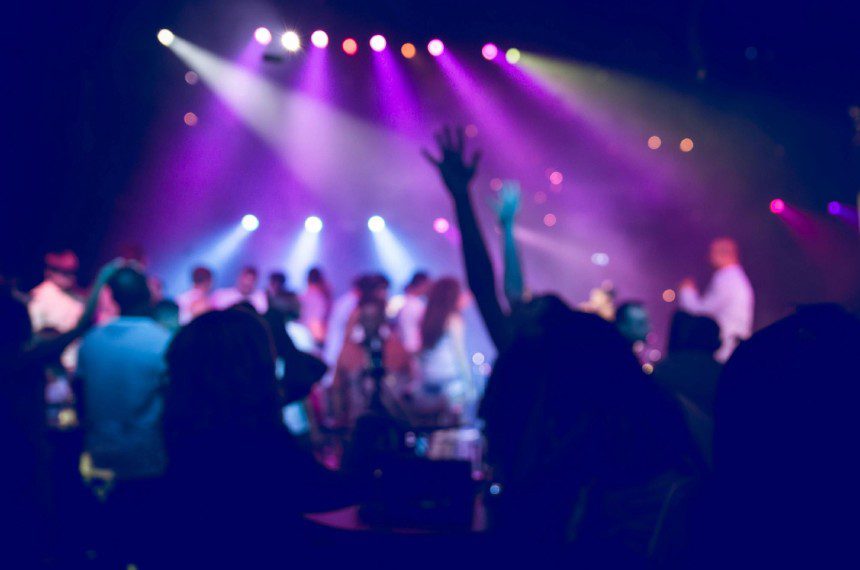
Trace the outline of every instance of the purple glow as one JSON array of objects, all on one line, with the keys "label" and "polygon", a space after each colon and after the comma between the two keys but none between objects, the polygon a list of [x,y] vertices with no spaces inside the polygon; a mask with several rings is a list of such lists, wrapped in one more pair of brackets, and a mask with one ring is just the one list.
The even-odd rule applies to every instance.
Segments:
[{"label": "purple glow", "polygon": [[326,32],[322,30],[317,30],[312,33],[311,38],[311,43],[316,47],[322,49],[327,47],[329,43],[329,38]]},{"label": "purple glow", "polygon": [[440,56],[444,51],[444,46],[443,42],[439,39],[432,39],[428,44],[427,48],[429,53],[435,57]]},{"label": "purple glow", "polygon": [[434,221],[433,226],[435,232],[441,234],[445,234],[450,228],[450,223],[447,219],[439,217]]},{"label": "purple glow", "polygon": [[769,207],[771,212],[775,214],[780,214],[784,212],[786,207],[785,202],[781,199],[778,198],[771,201]]},{"label": "purple glow", "polygon": [[270,31],[265,27],[260,27],[255,30],[254,35],[255,40],[260,44],[265,46],[270,44],[272,40],[272,35]]},{"label": "purple glow", "polygon": [[486,60],[491,61],[497,57],[499,52],[498,47],[492,43],[488,43],[483,46],[482,51],[482,55]]},{"label": "purple glow", "polygon": [[375,52],[372,57],[375,79],[380,87],[375,92],[382,115],[382,120],[398,130],[414,134],[420,133],[421,115],[421,109],[409,77],[405,74],[401,63],[394,53],[389,50]]},{"label": "purple glow", "polygon": [[841,204],[835,201],[828,202],[827,208],[829,213],[833,215],[837,215],[841,212],[842,208]]},{"label": "purple glow", "polygon": [[387,43],[385,37],[378,34],[371,37],[369,43],[372,50],[376,52],[382,52],[386,47]]}]

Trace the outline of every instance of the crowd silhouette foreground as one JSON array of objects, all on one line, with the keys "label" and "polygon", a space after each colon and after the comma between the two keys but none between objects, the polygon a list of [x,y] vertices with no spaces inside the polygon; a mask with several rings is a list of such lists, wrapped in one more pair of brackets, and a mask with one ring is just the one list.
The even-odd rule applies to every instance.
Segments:
[{"label": "crowd silhouette foreground", "polygon": [[[515,556],[595,567],[716,568],[789,565],[840,567],[855,559],[857,466],[855,406],[858,400],[860,321],[834,305],[806,306],[741,343],[724,367],[714,356],[721,346],[720,329],[713,319],[680,312],[673,319],[667,356],[649,377],[631,348],[638,334],[635,303],[624,308],[624,325],[569,307],[559,296],[527,294],[512,229],[518,205],[516,188],[506,188],[497,211],[503,232],[506,309],[498,299],[491,261],[474,211],[470,187],[481,157],[465,155],[463,131],[446,129],[437,135],[438,154],[425,153],[439,172],[453,202],[460,231],[468,285],[499,355],[481,399],[459,359],[461,292],[458,282],[418,275],[409,286],[402,314],[394,323],[386,315],[387,279],[365,275],[333,307],[331,290],[317,269],[302,300],[283,289],[285,280],[274,277],[264,298],[240,293],[251,273],[244,271],[236,290],[220,293],[239,303],[226,309],[208,306],[212,272],[194,271],[195,289],[184,304],[156,303],[142,268],[119,260],[104,267],[68,330],[34,335],[30,312],[8,286],[0,299],[0,407],[7,462],[3,470],[4,559],[13,567],[42,564],[55,567],[169,567],[207,564],[249,566],[407,564],[414,561],[460,564],[509,562]],[[379,497],[380,480],[394,486],[431,485],[427,477],[391,480],[388,472],[400,425],[421,423],[482,427],[487,444],[485,478],[478,483],[485,526],[472,540],[451,529],[448,542],[387,542],[343,533],[322,537],[302,515],[365,503]],[[77,359],[84,440],[79,444],[97,469],[109,466],[111,486],[97,494],[68,483],[79,478],[76,457],[64,460],[45,423],[46,375],[81,337]],[[285,409],[302,400],[312,408],[320,385],[331,393],[332,433],[347,432],[342,470],[323,467],[285,422]],[[289,325],[306,322],[312,347],[334,333],[336,355],[325,362],[297,348]],[[105,286],[118,310],[115,321],[94,325]]]}]

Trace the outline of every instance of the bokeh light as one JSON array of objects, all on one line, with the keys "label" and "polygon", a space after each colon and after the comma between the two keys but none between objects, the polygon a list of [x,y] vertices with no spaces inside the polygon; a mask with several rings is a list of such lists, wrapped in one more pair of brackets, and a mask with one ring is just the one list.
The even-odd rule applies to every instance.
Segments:
[{"label": "bokeh light", "polygon": [[674,290],[672,289],[667,289],[663,291],[662,296],[663,301],[670,303],[676,300],[676,294]]},{"label": "bokeh light", "polygon": [[660,148],[662,144],[662,139],[658,136],[654,135],[649,138],[647,142],[648,148],[652,150],[656,150]]},{"label": "bokeh light", "polygon": [[183,117],[183,121],[187,126],[191,127],[195,126],[198,122],[198,118],[196,114],[192,112],[187,112]]},{"label": "bokeh light", "polygon": [[378,233],[384,230],[386,226],[385,220],[381,216],[375,215],[368,219],[367,225],[370,231],[374,233]]},{"label": "bokeh light", "polygon": [[199,77],[197,73],[193,71],[188,71],[184,76],[186,83],[190,85],[194,85],[198,83]]},{"label": "bokeh light", "polygon": [[485,363],[486,359],[486,358],[484,354],[480,352],[477,352],[472,355],[472,361],[474,365],[479,366]]},{"label": "bokeh light", "polygon": [[270,44],[272,40],[272,35],[268,28],[264,27],[258,27],[254,33],[254,37],[256,41],[260,44],[265,46]]},{"label": "bokeh light", "polygon": [[311,38],[311,42],[315,47],[320,48],[326,48],[329,43],[329,38],[326,32],[322,30],[317,30],[312,33]]},{"label": "bokeh light", "polygon": [[160,43],[165,46],[170,46],[175,38],[174,34],[170,30],[166,29],[161,29],[157,34],[157,38]]},{"label": "bokeh light", "polygon": [[412,59],[416,54],[416,47],[411,43],[406,42],[402,45],[401,49],[401,53],[405,59]]},{"label": "bokeh light", "polygon": [[515,48],[511,48],[507,50],[505,57],[507,62],[511,64],[515,64],[519,62],[521,58],[521,52]]},{"label": "bokeh light", "polygon": [[427,48],[429,53],[435,57],[437,57],[444,52],[444,44],[440,39],[436,38],[431,40],[428,44]]},{"label": "bokeh light", "polygon": [[838,215],[842,211],[842,207],[840,203],[835,201],[828,202],[827,208],[829,213],[833,215]]},{"label": "bokeh light", "polygon": [[356,41],[352,38],[348,38],[343,41],[342,46],[343,51],[348,55],[352,56],[356,54],[358,50],[358,46]]},{"label": "bokeh light", "polygon": [[557,221],[557,217],[553,214],[549,213],[545,215],[543,219],[543,223],[548,227],[552,227],[556,225]]},{"label": "bokeh light", "polygon": [[775,214],[781,214],[785,209],[786,205],[783,199],[777,198],[771,201],[769,207],[771,212]]},{"label": "bokeh light", "polygon": [[433,223],[433,227],[434,231],[440,234],[443,234],[449,231],[450,227],[450,222],[445,218],[441,217],[436,219],[435,219]]},{"label": "bokeh light", "polygon": [[491,61],[497,57],[499,52],[498,47],[492,43],[488,43],[483,46],[482,51],[482,55],[486,60]]},{"label": "bokeh light", "polygon": [[490,186],[491,190],[496,191],[500,191],[502,187],[503,183],[503,181],[499,178],[493,178],[490,182]]},{"label": "bokeh light", "polygon": [[689,138],[684,138],[680,143],[679,147],[682,152],[689,152],[693,150],[694,146],[693,140]]},{"label": "bokeh light", "polygon": [[323,223],[321,219],[317,216],[309,216],[304,223],[304,227],[307,232],[312,233],[318,233],[322,231],[323,227]]},{"label": "bokeh light", "polygon": [[387,42],[383,35],[376,34],[370,38],[369,44],[372,50],[378,52],[382,51],[386,48]]},{"label": "bokeh light", "polygon": [[284,33],[281,38],[281,42],[283,46],[287,51],[294,52],[298,51],[301,47],[301,41],[299,35],[294,31],[289,30]]},{"label": "bokeh light", "polygon": [[591,262],[596,265],[600,266],[604,266],[608,265],[610,260],[608,254],[601,252],[596,252],[591,257]]},{"label": "bokeh light", "polygon": [[260,223],[258,219],[255,215],[251,214],[247,214],[242,217],[241,224],[244,229],[249,232],[253,232],[259,228]]},{"label": "bokeh light", "polygon": [[558,171],[554,171],[550,174],[549,178],[550,182],[554,185],[558,185],[562,183],[563,179],[563,174]]}]

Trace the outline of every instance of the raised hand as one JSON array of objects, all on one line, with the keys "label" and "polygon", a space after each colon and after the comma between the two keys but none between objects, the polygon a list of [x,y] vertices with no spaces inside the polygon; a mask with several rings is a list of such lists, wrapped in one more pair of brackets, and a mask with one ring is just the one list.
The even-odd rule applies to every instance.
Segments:
[{"label": "raised hand", "polygon": [[504,182],[500,190],[498,200],[494,203],[494,208],[500,224],[504,227],[511,227],[520,208],[521,202],[521,190],[518,182],[509,180]]},{"label": "raised hand", "polygon": [[438,169],[446,186],[455,199],[466,195],[470,184],[475,175],[481,155],[479,151],[474,152],[469,159],[466,158],[465,147],[465,135],[462,128],[453,129],[446,127],[434,135],[438,148],[439,154],[438,158],[426,150],[422,150],[423,155]]}]

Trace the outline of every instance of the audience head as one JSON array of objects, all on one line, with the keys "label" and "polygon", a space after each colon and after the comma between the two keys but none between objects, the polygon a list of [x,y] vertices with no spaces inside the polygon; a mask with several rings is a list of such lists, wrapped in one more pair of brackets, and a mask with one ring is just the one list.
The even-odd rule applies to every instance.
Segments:
[{"label": "audience head", "polygon": [[153,306],[152,313],[153,319],[169,331],[175,331],[180,328],[179,313],[179,308],[178,304],[171,300],[167,299],[162,299]]},{"label": "audience head", "polygon": [[281,428],[279,398],[276,384],[273,345],[268,331],[262,320],[250,311],[230,309],[225,311],[213,311],[200,316],[179,331],[168,349],[166,357],[170,379],[165,404],[165,436],[174,441],[184,438],[228,436],[264,430],[277,430]]},{"label": "audience head", "polygon": [[150,314],[151,295],[146,276],[137,269],[130,266],[126,266],[117,270],[108,282],[113,298],[120,310],[120,314],[124,316],[142,316]]},{"label": "audience head", "polygon": [[643,303],[636,301],[630,301],[622,304],[617,308],[615,316],[615,323],[622,335],[632,344],[639,342],[644,342],[651,331],[651,324],[649,315]]},{"label": "audience head", "polygon": [[236,285],[237,290],[243,295],[250,295],[256,289],[258,278],[258,272],[256,268],[252,266],[245,266],[240,273]]},{"label": "audience head", "polygon": [[427,305],[421,325],[422,343],[424,349],[432,349],[444,335],[448,321],[451,315],[459,311],[463,303],[463,294],[461,286],[455,278],[443,277],[434,282],[428,293]]},{"label": "audience head", "polygon": [[301,311],[301,302],[299,298],[295,293],[286,290],[282,290],[269,295],[269,310],[274,312],[286,322],[295,321],[299,319]]},{"label": "audience head", "polygon": [[208,292],[212,288],[213,280],[213,272],[208,268],[204,266],[196,266],[192,272],[192,280],[194,287]]},{"label": "audience head", "polygon": [[358,292],[360,299],[374,298],[380,301],[384,304],[387,300],[388,291],[390,283],[387,277],[380,273],[373,273],[360,276],[354,283],[354,287]]},{"label": "audience head", "polygon": [[308,272],[307,277],[307,281],[308,285],[315,285],[320,286],[327,285],[326,279],[322,270],[320,267],[312,267]]},{"label": "audience head", "polygon": [[65,251],[49,252],[45,257],[45,278],[63,290],[69,290],[76,286],[76,276],[79,269],[79,261],[77,256],[72,250],[63,250]]},{"label": "audience head", "polygon": [[285,273],[280,271],[274,271],[269,274],[268,289],[270,294],[286,291],[286,286],[287,278]]},{"label": "audience head", "polygon": [[432,284],[429,275],[426,271],[416,271],[413,275],[408,284],[406,286],[404,291],[408,294],[418,296],[423,296],[427,294]]},{"label": "audience head", "polygon": [[712,241],[710,245],[710,264],[716,269],[727,267],[739,263],[739,248],[737,243],[733,238],[727,237],[721,237]]},{"label": "audience head", "polygon": [[712,354],[721,346],[721,342],[719,325],[710,317],[695,315],[682,311],[675,311],[671,322],[668,349],[669,353],[681,351],[700,351]]},{"label": "audience head", "polygon": [[372,288],[369,293],[360,299],[357,308],[357,324],[362,328],[364,339],[366,339],[379,336],[381,330],[387,319],[386,312],[386,304],[384,299],[380,299]]}]

